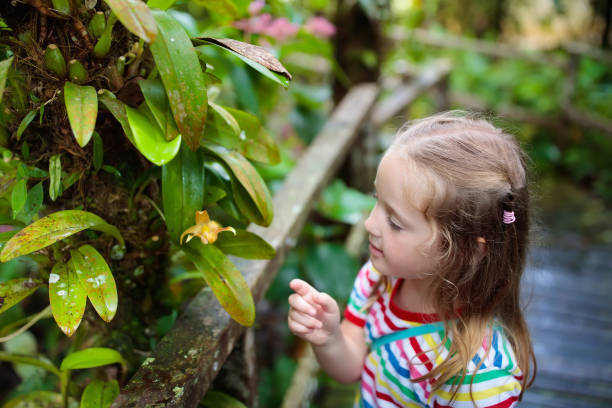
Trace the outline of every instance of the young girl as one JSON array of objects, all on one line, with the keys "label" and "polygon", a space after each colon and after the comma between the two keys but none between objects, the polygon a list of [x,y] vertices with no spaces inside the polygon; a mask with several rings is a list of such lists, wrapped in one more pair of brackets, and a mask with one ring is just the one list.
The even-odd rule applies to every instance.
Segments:
[{"label": "young girl", "polygon": [[451,111],[422,120],[401,129],[380,163],[375,182],[377,203],[364,224],[369,236],[370,259],[359,271],[341,324],[338,305],[329,295],[319,292],[302,280],[292,280],[288,324],[293,333],[311,343],[321,367],[339,382],[362,381],[356,407],[486,407],[504,408],[514,406],[533,379],[535,360],[527,327],[519,303],[519,290],[526,254],[528,226],[528,192],[524,158],[516,140],[484,120]]}]

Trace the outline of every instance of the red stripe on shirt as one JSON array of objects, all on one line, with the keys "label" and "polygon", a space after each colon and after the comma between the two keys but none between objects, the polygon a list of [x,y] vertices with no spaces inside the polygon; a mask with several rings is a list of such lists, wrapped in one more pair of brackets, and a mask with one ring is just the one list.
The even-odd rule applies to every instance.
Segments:
[{"label": "red stripe on shirt", "polygon": [[346,308],[344,312],[344,315],[345,319],[358,326],[359,327],[363,327],[365,326],[366,320],[355,315],[347,308]]},{"label": "red stripe on shirt", "polygon": [[391,403],[395,405],[396,407],[401,408],[403,407],[400,405],[395,401],[393,399],[390,395],[382,393],[383,392],[377,391],[376,392],[376,396],[378,399],[386,401]]}]

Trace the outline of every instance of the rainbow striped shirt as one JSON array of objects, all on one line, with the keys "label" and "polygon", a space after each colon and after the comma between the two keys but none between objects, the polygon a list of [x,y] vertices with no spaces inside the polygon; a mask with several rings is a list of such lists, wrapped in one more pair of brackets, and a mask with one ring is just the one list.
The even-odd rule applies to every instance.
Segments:
[{"label": "rainbow striped shirt", "polygon": [[[393,341],[376,348],[371,347],[373,342],[384,336],[398,331],[425,325],[439,320],[437,315],[414,313],[402,309],[392,301],[401,279],[392,278],[390,287],[381,294],[366,314],[361,310],[380,275],[369,261],[360,269],[343,316],[353,323],[365,329],[366,342],[370,345],[371,349],[365,360],[361,381],[360,394],[355,407],[373,407],[446,408],[450,407],[452,379],[432,393],[433,379],[414,383],[409,379],[421,377],[447,357],[450,341],[443,347],[438,347],[444,337],[443,329],[430,333]],[[470,382],[473,376],[472,394],[478,408],[510,408],[517,403],[520,392],[522,375],[510,345],[500,329],[492,330],[491,349],[487,354],[489,340],[484,338],[482,346],[467,367],[467,374],[452,403],[452,408],[474,408],[470,394]],[[483,358],[483,363],[475,370]]]}]

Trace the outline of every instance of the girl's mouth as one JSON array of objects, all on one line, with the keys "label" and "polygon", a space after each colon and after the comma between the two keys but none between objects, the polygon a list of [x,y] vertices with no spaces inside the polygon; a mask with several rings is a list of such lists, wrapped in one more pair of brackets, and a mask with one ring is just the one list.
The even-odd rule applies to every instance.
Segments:
[{"label": "girl's mouth", "polygon": [[373,256],[380,256],[383,254],[382,250],[370,243],[369,246],[369,251],[372,257]]}]

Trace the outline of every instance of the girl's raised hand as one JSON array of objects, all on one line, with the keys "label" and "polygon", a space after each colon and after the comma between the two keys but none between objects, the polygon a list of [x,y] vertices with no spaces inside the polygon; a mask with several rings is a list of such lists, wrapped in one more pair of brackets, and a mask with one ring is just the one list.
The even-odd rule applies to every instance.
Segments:
[{"label": "girl's raised hand", "polygon": [[339,308],[335,300],[325,293],[319,292],[303,280],[295,279],[289,283],[290,288],[296,292],[288,297],[290,308],[288,319],[288,326],[295,335],[307,341],[316,345],[325,345],[334,335],[338,334],[340,323],[340,313]]}]

